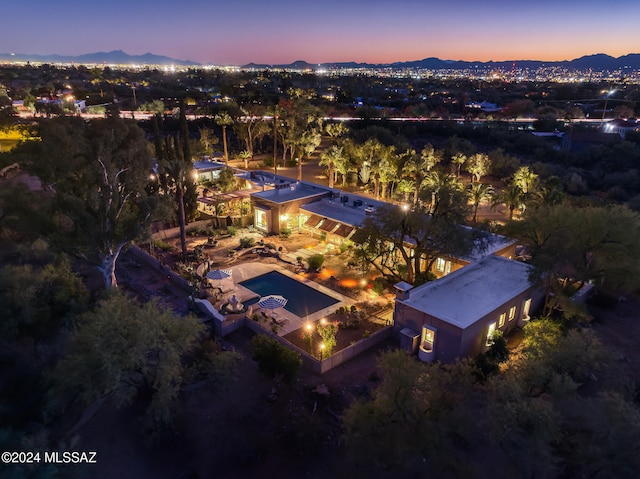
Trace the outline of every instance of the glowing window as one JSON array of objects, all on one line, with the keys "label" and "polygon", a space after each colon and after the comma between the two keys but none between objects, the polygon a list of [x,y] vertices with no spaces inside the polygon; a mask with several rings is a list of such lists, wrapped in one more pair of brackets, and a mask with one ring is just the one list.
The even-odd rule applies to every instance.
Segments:
[{"label": "glowing window", "polygon": [[266,212],[258,209],[256,209],[255,212],[255,227],[263,230],[267,230],[268,226],[267,221],[267,216]]},{"label": "glowing window", "polygon": [[436,331],[427,326],[423,326],[422,331],[421,344],[421,348],[426,351],[432,351],[434,344]]},{"label": "glowing window", "polygon": [[496,329],[496,322],[492,322],[494,323],[489,324],[487,333],[486,342],[486,346],[491,346],[492,342],[492,338],[494,333]]},{"label": "glowing window", "polygon": [[504,326],[506,318],[506,313],[501,313],[499,317],[498,327],[500,328],[500,327]]},{"label": "glowing window", "polygon": [[527,320],[531,318],[529,316],[531,304],[531,297],[524,302],[523,309],[523,319]]},{"label": "glowing window", "polygon": [[440,258],[437,258],[436,260],[435,269],[440,272],[444,272],[446,263],[444,259]]},{"label": "glowing window", "polygon": [[516,306],[514,306],[510,308],[509,313],[509,318],[508,316],[509,321],[513,320],[515,318],[516,312]]}]

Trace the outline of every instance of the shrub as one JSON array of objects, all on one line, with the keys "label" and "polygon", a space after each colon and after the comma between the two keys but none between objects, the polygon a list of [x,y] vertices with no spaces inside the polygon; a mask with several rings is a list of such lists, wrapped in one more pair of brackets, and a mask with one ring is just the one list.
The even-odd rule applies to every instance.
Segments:
[{"label": "shrub", "polygon": [[325,357],[331,356],[333,349],[337,345],[336,339],[336,335],[339,329],[339,324],[336,322],[331,322],[326,324],[319,324],[316,328],[318,334],[322,337],[324,346],[324,351]]},{"label": "shrub", "polygon": [[376,277],[373,282],[372,290],[377,294],[379,295],[383,293],[385,288],[385,282],[384,278],[380,277]]},{"label": "shrub", "polygon": [[342,242],[339,246],[339,250],[341,254],[346,252],[347,251],[352,248],[353,244],[353,243],[347,240],[347,241]]},{"label": "shrub", "polygon": [[252,237],[241,237],[239,243],[240,248],[244,249],[246,248],[250,248],[254,246],[255,246],[255,239]]},{"label": "shrub", "polygon": [[164,252],[170,251],[173,250],[173,246],[170,244],[162,240],[157,239],[153,241],[153,243],[154,247]]},{"label": "shrub", "polygon": [[310,256],[307,260],[309,270],[319,270],[322,266],[324,264],[324,260],[325,260],[324,256],[320,254],[315,254]]},{"label": "shrub", "polygon": [[288,228],[285,228],[281,230],[280,234],[283,238],[287,238],[292,234],[292,230]]},{"label": "shrub", "polygon": [[238,228],[234,226],[228,226],[227,229],[227,234],[231,235],[229,236],[233,236],[237,235],[238,231]]},{"label": "shrub", "polygon": [[272,377],[282,375],[284,380],[288,383],[292,382],[302,364],[302,360],[300,354],[284,346],[275,339],[265,335],[255,335],[251,342],[251,345],[253,350],[252,357],[258,364],[260,371]]}]

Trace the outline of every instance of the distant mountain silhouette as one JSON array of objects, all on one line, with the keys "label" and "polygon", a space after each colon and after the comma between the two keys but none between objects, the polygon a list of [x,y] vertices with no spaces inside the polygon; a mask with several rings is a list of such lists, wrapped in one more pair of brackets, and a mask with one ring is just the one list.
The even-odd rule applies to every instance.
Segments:
[{"label": "distant mountain silhouette", "polygon": [[413,61],[397,62],[386,64],[376,64],[348,62],[313,64],[301,60],[288,64],[272,65],[251,63],[242,67],[255,69],[266,68],[277,68],[297,70],[336,68],[384,68],[407,69],[427,69],[431,70],[450,69],[490,69],[495,68],[510,69],[514,64],[519,68],[535,68],[556,66],[570,69],[599,71],[625,69],[640,69],[640,54],[629,54],[617,58],[604,54],[595,54],[581,57],[577,59],[551,62],[536,60],[524,60],[490,61],[485,62],[477,61],[445,60],[433,57]]},{"label": "distant mountain silhouette", "polygon": [[0,53],[0,61],[14,61],[46,63],[66,63],[89,64],[146,65],[199,65],[199,63],[187,60],[179,60],[164,56],[161,56],[150,53],[146,53],[142,55],[130,55],[120,50],[116,50],[109,52],[101,52],[86,54],[78,56],[49,55],[19,54]]},{"label": "distant mountain silhouette", "polygon": [[[423,69],[433,70],[450,69],[489,69],[496,68],[509,69],[515,64],[519,68],[528,68],[533,69],[545,66],[549,67],[554,66],[564,67],[568,69],[602,71],[624,69],[640,69],[640,53],[628,54],[617,58],[600,53],[586,56],[571,60],[548,62],[537,60],[515,60],[482,62],[478,61],[444,60],[432,57],[419,60],[381,64],[350,62],[339,62],[319,64],[313,64],[303,60],[298,60],[292,63],[275,65],[250,63],[241,68],[260,69],[275,68],[280,69],[309,70],[352,68],[350,69],[364,68]],[[129,64],[148,65],[170,65],[197,66],[201,64],[188,60],[180,60],[149,53],[142,55],[130,55],[120,50],[115,50],[110,52],[99,52],[76,56],[19,54],[0,53],[0,61],[25,61],[48,63],[107,64],[125,65]]]}]

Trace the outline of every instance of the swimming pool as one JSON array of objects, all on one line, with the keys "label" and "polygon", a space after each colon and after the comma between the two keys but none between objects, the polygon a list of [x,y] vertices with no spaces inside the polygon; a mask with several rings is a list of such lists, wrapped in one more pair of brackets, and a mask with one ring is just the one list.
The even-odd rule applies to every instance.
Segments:
[{"label": "swimming pool", "polygon": [[288,301],[284,308],[299,317],[303,318],[307,316],[339,302],[340,301],[285,275],[276,271],[273,271],[254,278],[238,283],[261,296],[273,295],[283,295]]}]

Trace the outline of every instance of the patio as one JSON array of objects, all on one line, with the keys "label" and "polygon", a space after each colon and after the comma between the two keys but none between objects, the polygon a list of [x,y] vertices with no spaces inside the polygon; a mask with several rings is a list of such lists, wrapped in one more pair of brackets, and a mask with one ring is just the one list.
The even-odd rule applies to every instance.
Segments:
[{"label": "patio", "polygon": [[[234,298],[241,303],[250,304],[242,314],[249,319],[256,320],[265,329],[280,335],[284,335],[302,328],[307,321],[316,321],[333,313],[338,307],[352,305],[354,300],[315,282],[295,274],[283,267],[276,264],[266,264],[259,262],[249,262],[227,268],[231,274],[223,279],[211,279],[207,280],[214,287],[205,289],[208,294],[206,299],[210,302],[215,310],[219,311]],[[256,293],[238,283],[264,275],[273,271],[276,271],[292,279],[336,300],[334,304],[308,315],[303,318],[282,307],[271,308],[267,307],[260,307],[255,300],[260,296]],[[238,314],[226,314],[230,319],[237,318]],[[282,291],[281,295],[287,299],[287,291]],[[201,264],[198,269],[201,273],[205,267]],[[222,292],[216,293],[218,287]]]}]

